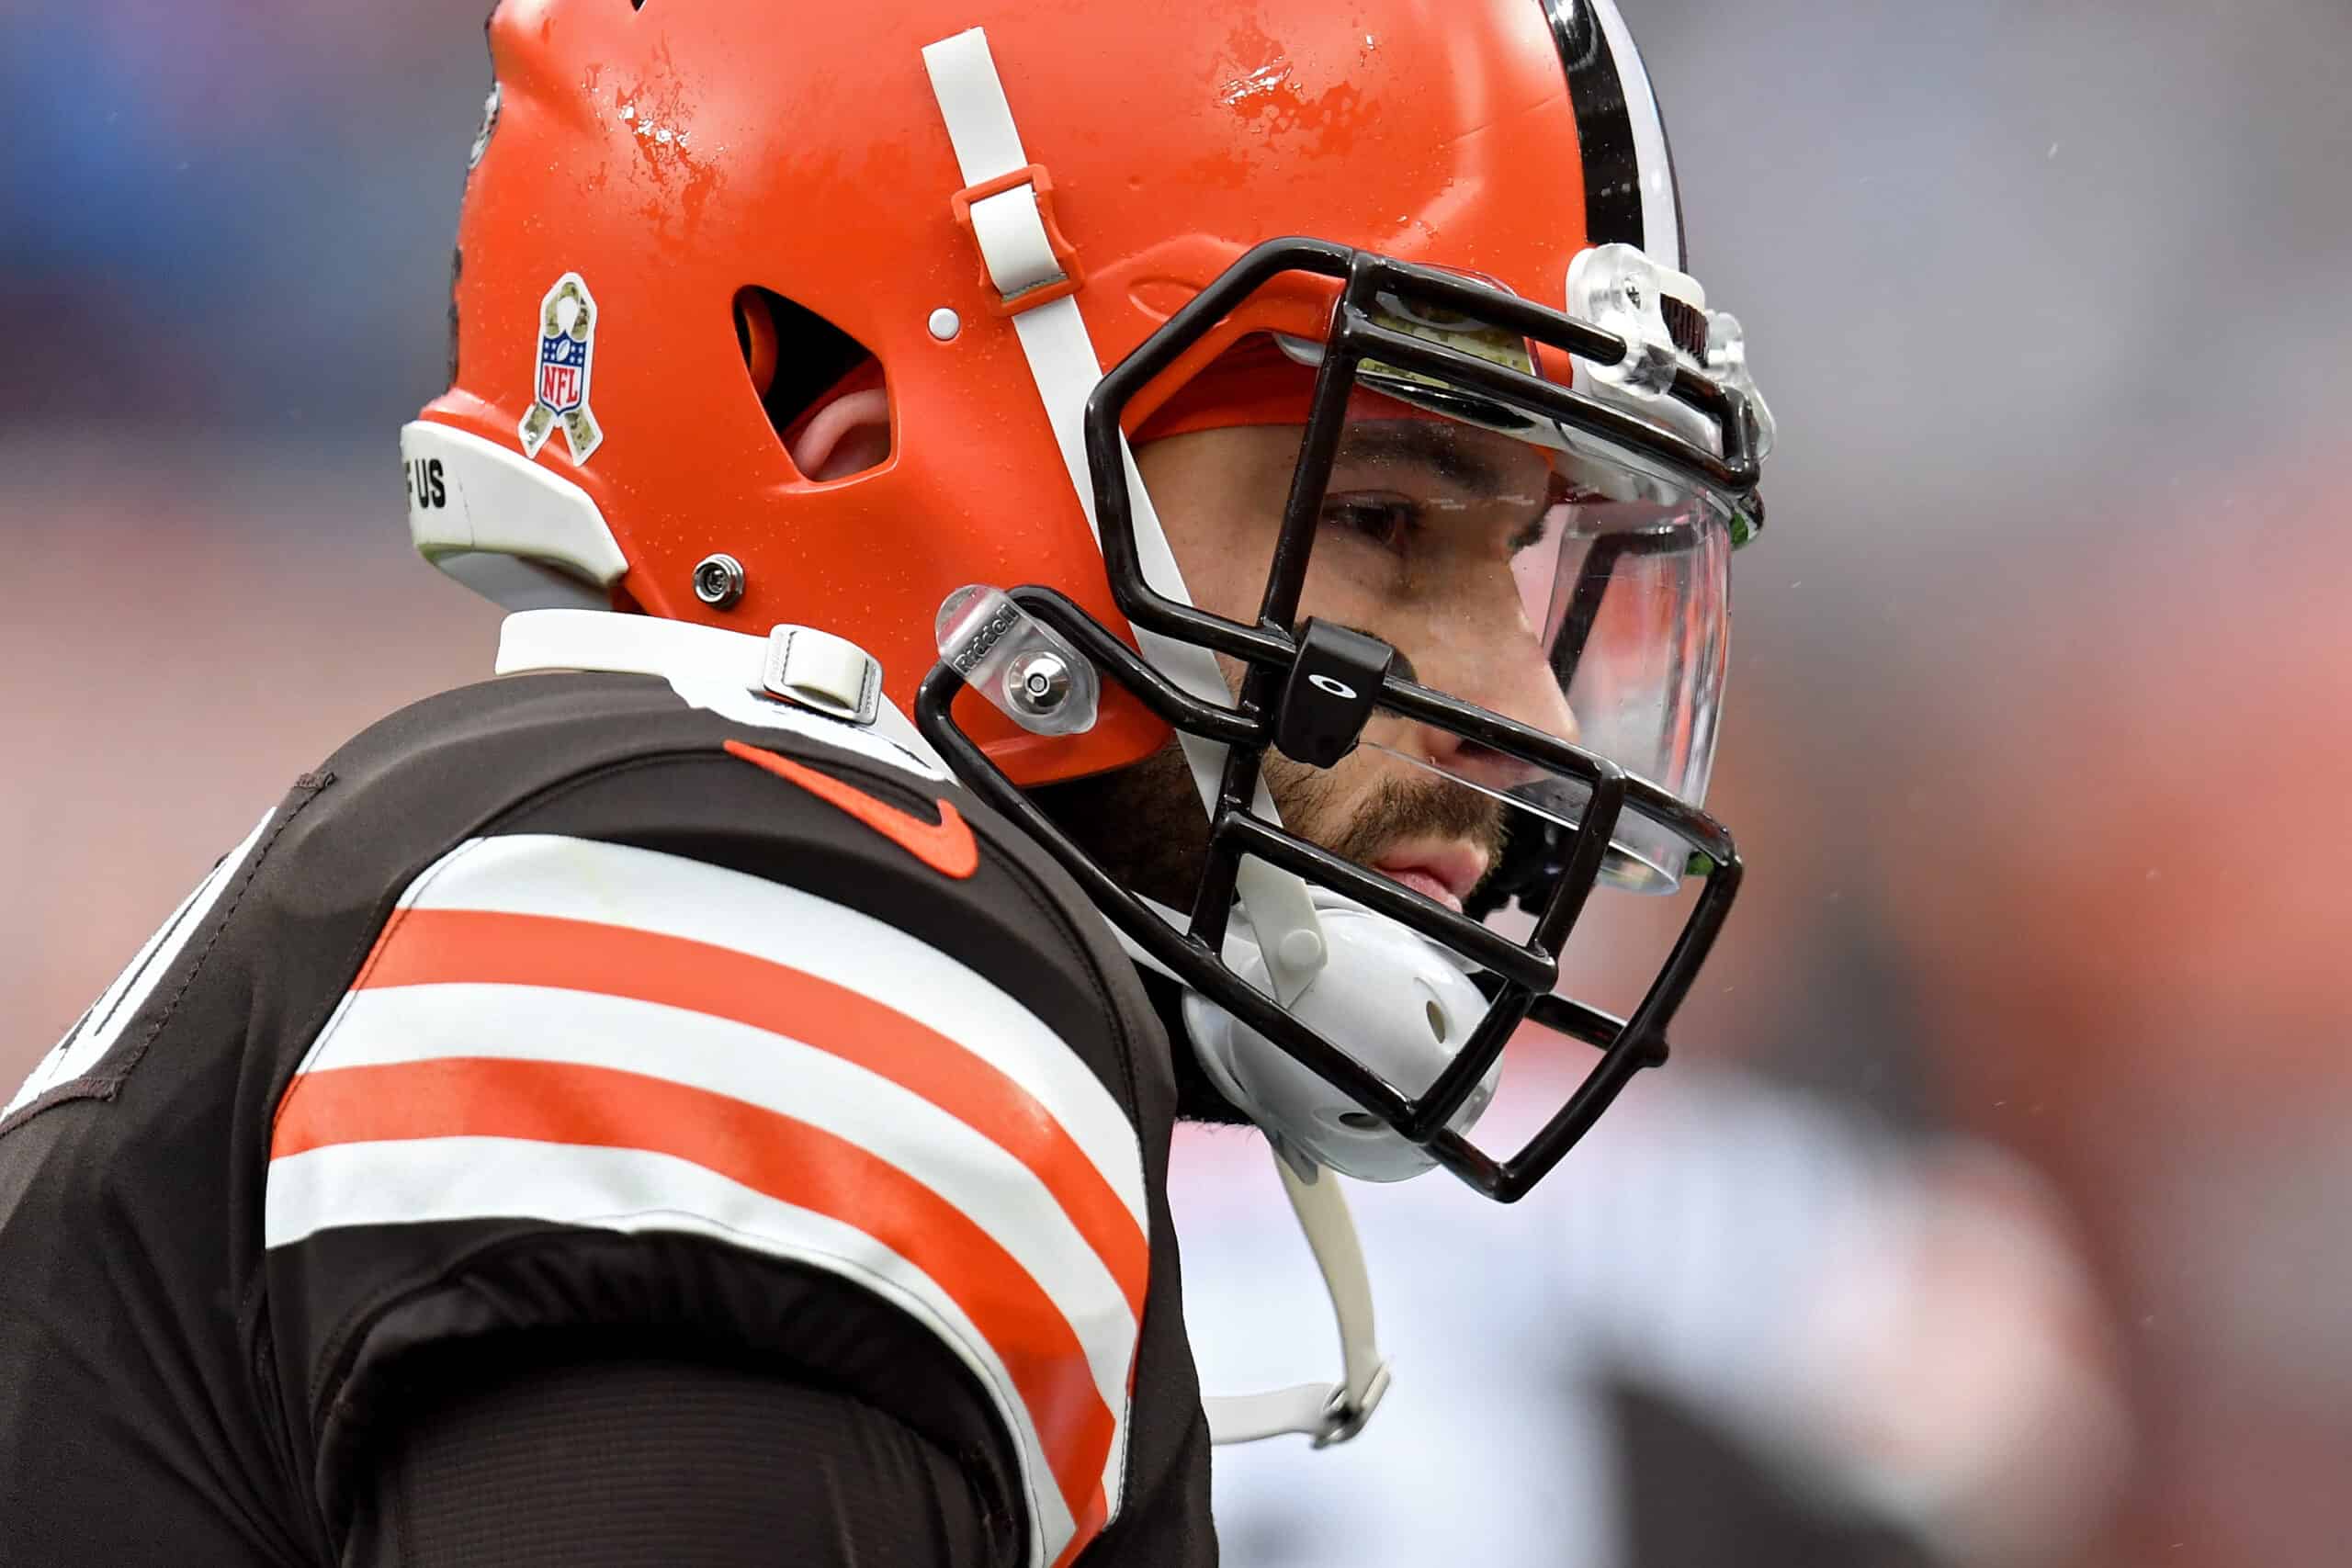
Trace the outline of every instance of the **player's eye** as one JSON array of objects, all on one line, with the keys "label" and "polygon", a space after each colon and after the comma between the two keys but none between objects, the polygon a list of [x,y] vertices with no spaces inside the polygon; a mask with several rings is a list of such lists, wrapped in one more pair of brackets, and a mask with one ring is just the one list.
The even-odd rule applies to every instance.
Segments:
[{"label": "player's eye", "polygon": [[1387,549],[1402,547],[1419,519],[1419,504],[1408,498],[1392,494],[1352,493],[1327,497],[1321,513],[1322,525],[1357,534]]}]

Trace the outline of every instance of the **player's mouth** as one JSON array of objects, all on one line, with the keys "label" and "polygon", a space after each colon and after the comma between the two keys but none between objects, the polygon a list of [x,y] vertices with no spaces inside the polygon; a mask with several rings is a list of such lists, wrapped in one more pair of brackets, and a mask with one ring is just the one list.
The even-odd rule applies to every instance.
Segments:
[{"label": "player's mouth", "polygon": [[1489,871],[1490,858],[1486,851],[1458,840],[1416,840],[1390,848],[1371,864],[1374,870],[1456,912],[1462,912],[1464,900]]}]

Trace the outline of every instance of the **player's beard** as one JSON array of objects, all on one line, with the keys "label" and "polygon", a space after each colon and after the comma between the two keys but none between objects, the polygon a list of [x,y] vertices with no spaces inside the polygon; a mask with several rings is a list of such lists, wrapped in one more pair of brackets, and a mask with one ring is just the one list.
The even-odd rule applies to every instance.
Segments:
[{"label": "player's beard", "polygon": [[[1180,745],[1174,739],[1131,768],[1035,790],[1038,805],[1123,886],[1179,911],[1190,911],[1205,854],[1208,823]],[[1385,775],[1351,807],[1340,777],[1268,750],[1262,762],[1263,778],[1286,829],[1354,863],[1369,867],[1385,850],[1416,840],[1458,840],[1486,852],[1489,867],[1500,863],[1507,830],[1498,803],[1475,790],[1429,774]],[[1181,1114],[1192,1120],[1239,1121],[1208,1086],[1180,1039],[1176,1058]],[[1181,1031],[1181,1020],[1164,1018],[1172,1033]]]},{"label": "player's beard", "polygon": [[[1035,795],[1045,811],[1123,886],[1178,910],[1190,910],[1207,844],[1207,821],[1181,748],[1173,739],[1146,760],[1124,770],[1039,789]],[[1385,775],[1351,810],[1338,776],[1268,750],[1261,764],[1265,782],[1286,830],[1367,868],[1383,851],[1413,840],[1461,840],[1485,852],[1490,867],[1500,861],[1506,832],[1501,806],[1476,791],[1429,774]]]}]

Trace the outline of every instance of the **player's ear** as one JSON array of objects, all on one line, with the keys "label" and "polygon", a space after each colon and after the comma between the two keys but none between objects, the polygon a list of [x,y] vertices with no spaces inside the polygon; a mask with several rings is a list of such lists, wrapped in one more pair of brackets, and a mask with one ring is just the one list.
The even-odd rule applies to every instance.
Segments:
[{"label": "player's ear", "polygon": [[794,468],[808,480],[825,481],[846,479],[881,465],[891,456],[892,437],[888,380],[880,361],[863,344],[835,324],[796,301],[762,288],[746,287],[735,296],[735,325],[752,389],[759,399]]},{"label": "player's ear", "polygon": [[878,386],[840,392],[812,410],[787,440],[787,450],[794,467],[808,479],[821,481],[841,479],[874,468],[888,458],[891,448],[890,413],[888,391]]}]

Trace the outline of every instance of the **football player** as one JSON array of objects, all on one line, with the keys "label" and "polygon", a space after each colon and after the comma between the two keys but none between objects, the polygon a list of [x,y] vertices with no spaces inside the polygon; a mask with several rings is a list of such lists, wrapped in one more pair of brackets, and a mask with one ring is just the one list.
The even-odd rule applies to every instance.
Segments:
[{"label": "football player", "polygon": [[[41,1063],[0,1124],[0,1556],[36,1562],[1177,1564],[1214,1560],[1206,1478],[1211,1438],[1351,1436],[1385,1387],[1360,1261],[1328,1171],[1392,1180],[1440,1167],[1506,1201],[1541,1179],[1665,1038],[1739,878],[1730,837],[1702,811],[1725,659],[1728,557],[1755,532],[1770,425],[1738,330],[1689,275],[1663,122],[1611,0],[1255,0],[1146,10],[1065,0],[778,7],[733,0],[504,0],[489,23],[495,76],[460,220],[451,385],[402,435],[413,538],[428,560],[510,608],[492,681],[393,715],[295,783]],[[1178,1114],[1261,1127],[1333,1288],[1345,1376],[1237,1400],[1203,1400],[1185,1338],[1164,1173]],[[1684,931],[1628,1018],[1555,994],[1557,952],[1598,889],[1688,894]],[[1589,1077],[1521,1147],[1474,1139],[1512,1031],[1531,1016],[1599,1047]]]}]

